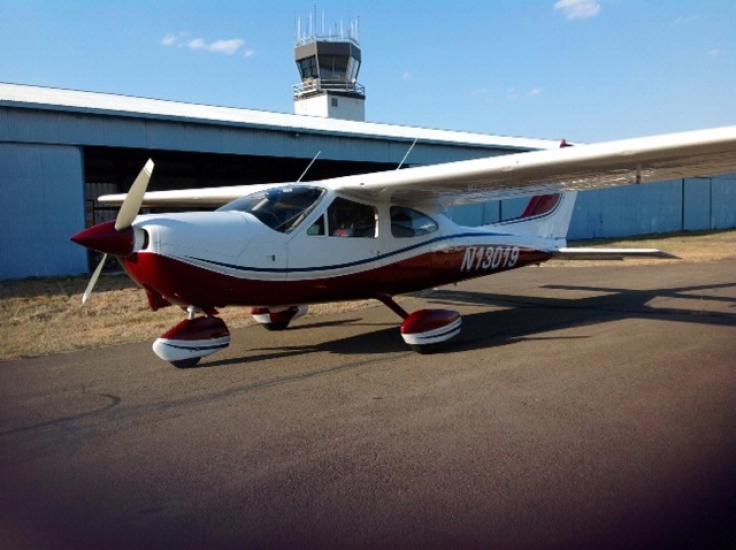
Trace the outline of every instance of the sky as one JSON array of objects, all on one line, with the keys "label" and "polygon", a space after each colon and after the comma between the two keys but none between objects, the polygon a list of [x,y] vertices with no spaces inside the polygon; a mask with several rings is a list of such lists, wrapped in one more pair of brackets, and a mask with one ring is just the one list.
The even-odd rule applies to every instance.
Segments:
[{"label": "sky", "polygon": [[[358,80],[367,88],[366,115],[368,121],[515,136],[590,142],[736,124],[736,0],[505,0],[501,1],[403,2],[396,0],[324,0],[315,5],[320,23],[324,11],[327,24],[359,18],[363,64]],[[292,85],[299,81],[293,55],[298,15],[305,26],[315,2],[290,1],[156,1],[0,0],[0,81],[293,113]]]}]

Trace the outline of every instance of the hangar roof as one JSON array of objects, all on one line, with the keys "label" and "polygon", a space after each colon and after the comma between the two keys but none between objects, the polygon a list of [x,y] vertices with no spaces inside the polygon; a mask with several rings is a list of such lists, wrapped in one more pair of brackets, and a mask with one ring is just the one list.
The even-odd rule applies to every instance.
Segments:
[{"label": "hangar roof", "polygon": [[477,133],[442,130],[387,124],[323,118],[239,108],[215,106],[104,93],[80,91],[16,84],[0,83],[0,106],[7,106],[120,116],[134,116],[146,118],[176,119],[181,121],[256,127],[316,133],[343,134],[358,137],[400,139],[412,140],[416,138],[422,141],[470,146],[495,147],[527,150],[557,148],[560,141],[529,138],[499,136]]}]

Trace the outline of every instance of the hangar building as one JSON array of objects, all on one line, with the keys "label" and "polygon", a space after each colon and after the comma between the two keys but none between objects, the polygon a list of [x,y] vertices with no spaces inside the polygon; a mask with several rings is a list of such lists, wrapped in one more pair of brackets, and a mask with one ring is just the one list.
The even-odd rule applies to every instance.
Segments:
[{"label": "hangar building", "polygon": [[[297,43],[296,56],[302,82],[294,91],[298,115],[176,102],[127,96],[0,83],[0,214],[4,223],[0,236],[0,279],[78,274],[90,270],[87,251],[70,243],[69,237],[86,226],[114,216],[113,212],[101,211],[94,205],[97,195],[126,191],[148,156],[154,159],[157,167],[149,189],[153,190],[273,182],[295,180],[319,150],[321,155],[304,180],[395,168],[416,140],[406,164],[413,166],[558,147],[560,141],[508,137],[365,122],[361,120],[365,90],[356,82],[361,52],[356,47],[338,48],[327,38]],[[683,180],[634,188],[620,188],[580,194],[569,235],[572,240],[677,231],[736,227],[736,175],[699,181]],[[460,224],[477,225],[517,216],[524,207],[523,199],[454,208],[451,214]],[[327,62],[339,82],[313,71]],[[339,73],[339,54],[352,57]],[[343,98],[347,106],[340,110]]]}]

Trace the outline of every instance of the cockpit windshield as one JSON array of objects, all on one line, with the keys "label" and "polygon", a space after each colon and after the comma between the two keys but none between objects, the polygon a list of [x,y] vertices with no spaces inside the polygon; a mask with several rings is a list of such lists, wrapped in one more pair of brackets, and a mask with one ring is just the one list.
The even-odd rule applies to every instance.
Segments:
[{"label": "cockpit windshield", "polygon": [[290,185],[259,191],[231,202],[221,207],[217,211],[240,211],[252,214],[264,224],[277,231],[287,233],[294,229],[306,216],[317,203],[324,193],[324,189],[316,187],[299,185]]}]

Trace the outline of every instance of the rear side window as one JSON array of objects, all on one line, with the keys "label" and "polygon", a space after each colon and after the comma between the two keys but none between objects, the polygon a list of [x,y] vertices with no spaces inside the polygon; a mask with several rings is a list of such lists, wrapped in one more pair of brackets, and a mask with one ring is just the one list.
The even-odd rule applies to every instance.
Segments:
[{"label": "rear side window", "polygon": [[376,210],[371,206],[355,202],[339,197],[333,201],[327,211],[329,235],[336,237],[351,237],[376,238]]},{"label": "rear side window", "polygon": [[398,238],[405,238],[425,235],[436,231],[438,227],[437,223],[430,217],[418,211],[404,207],[396,206],[392,206],[390,209],[391,227],[392,235]]}]

